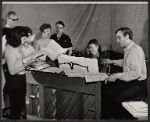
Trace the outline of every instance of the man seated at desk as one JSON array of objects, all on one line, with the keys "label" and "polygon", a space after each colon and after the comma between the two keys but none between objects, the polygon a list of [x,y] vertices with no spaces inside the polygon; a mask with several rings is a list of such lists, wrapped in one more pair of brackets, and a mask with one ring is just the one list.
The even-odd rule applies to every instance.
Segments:
[{"label": "man seated at desk", "polygon": [[131,29],[127,27],[123,27],[116,30],[117,43],[118,42],[125,50],[124,59],[122,60],[109,60],[109,59],[104,62],[106,64],[112,64],[112,63],[123,67],[123,72],[121,73],[116,73],[109,76],[108,81],[110,81],[106,86],[104,95],[105,93],[104,100],[104,114],[103,118],[106,119],[113,118],[117,119],[128,118],[133,118],[128,113],[122,106],[122,102],[127,101],[133,98],[133,97],[137,97],[144,93],[146,90],[147,92],[147,80],[146,82],[147,75],[147,71],[145,59],[145,55],[142,48],[138,45],[136,44],[132,41],[133,37],[133,34]]}]

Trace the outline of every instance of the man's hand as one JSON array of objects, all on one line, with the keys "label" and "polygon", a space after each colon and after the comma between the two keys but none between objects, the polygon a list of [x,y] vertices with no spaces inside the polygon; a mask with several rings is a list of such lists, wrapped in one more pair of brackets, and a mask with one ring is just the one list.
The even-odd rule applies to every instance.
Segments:
[{"label": "man's hand", "polygon": [[122,79],[122,73],[115,73],[111,75],[107,78],[107,81],[111,81],[114,82],[118,79]]},{"label": "man's hand", "polygon": [[102,64],[112,64],[114,62],[112,60],[108,59],[102,59]]},{"label": "man's hand", "polygon": [[107,82],[108,81],[114,82],[118,79],[117,74],[113,74],[111,75],[107,78]]}]

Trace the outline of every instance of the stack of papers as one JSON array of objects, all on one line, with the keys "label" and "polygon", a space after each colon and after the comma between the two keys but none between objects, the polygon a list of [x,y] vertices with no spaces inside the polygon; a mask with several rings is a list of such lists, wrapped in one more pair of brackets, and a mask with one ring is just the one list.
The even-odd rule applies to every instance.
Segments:
[{"label": "stack of papers", "polygon": [[123,107],[129,111],[133,116],[137,118],[140,117],[147,117],[148,115],[148,106],[145,102],[141,101],[131,101],[129,102],[124,102],[122,103]]},{"label": "stack of papers", "polygon": [[30,70],[42,70],[46,69],[50,67],[50,65],[44,62],[34,62],[36,63],[31,63],[33,64],[28,67]]},{"label": "stack of papers", "polygon": [[48,57],[53,61],[58,58],[57,57],[57,56],[63,53],[66,53],[68,49],[69,48],[62,48],[57,42],[52,39],[50,39],[50,42],[45,49]]},{"label": "stack of papers", "polygon": [[46,62],[34,62],[30,64],[29,67],[34,68],[36,68],[44,64],[46,64]]},{"label": "stack of papers", "polygon": [[27,63],[28,62],[33,60],[31,59],[35,59],[38,58],[42,56],[46,53],[45,50],[41,50],[37,52],[36,52],[29,56],[24,59],[23,58],[23,63]]},{"label": "stack of papers", "polygon": [[68,70],[64,70],[65,74],[69,77],[85,77],[85,73],[77,70],[70,70],[66,69]]},{"label": "stack of papers", "polygon": [[108,77],[109,76],[105,73],[93,73],[87,72],[85,75],[86,82],[90,82],[101,81],[105,81]]},{"label": "stack of papers", "polygon": [[59,73],[63,71],[62,69],[55,67],[49,67],[51,68],[47,69],[49,72],[54,73]]}]

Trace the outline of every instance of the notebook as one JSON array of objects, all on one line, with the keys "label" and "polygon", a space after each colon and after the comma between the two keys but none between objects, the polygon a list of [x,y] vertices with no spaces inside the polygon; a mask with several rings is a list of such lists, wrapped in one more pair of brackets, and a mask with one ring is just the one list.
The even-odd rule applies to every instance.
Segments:
[{"label": "notebook", "polygon": [[123,107],[127,109],[134,117],[144,117],[148,116],[148,107],[147,103],[146,103],[143,101],[130,101],[128,102],[124,102],[122,103]]}]

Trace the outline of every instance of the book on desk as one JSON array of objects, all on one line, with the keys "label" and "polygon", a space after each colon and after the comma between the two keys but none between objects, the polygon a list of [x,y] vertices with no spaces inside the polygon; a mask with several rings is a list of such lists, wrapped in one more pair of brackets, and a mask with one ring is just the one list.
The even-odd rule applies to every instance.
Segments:
[{"label": "book on desk", "polygon": [[148,104],[146,102],[142,101],[126,101],[128,102],[123,102],[122,105],[125,109],[131,113],[135,118],[146,117],[148,117]]}]

